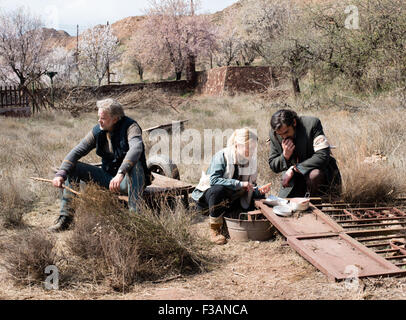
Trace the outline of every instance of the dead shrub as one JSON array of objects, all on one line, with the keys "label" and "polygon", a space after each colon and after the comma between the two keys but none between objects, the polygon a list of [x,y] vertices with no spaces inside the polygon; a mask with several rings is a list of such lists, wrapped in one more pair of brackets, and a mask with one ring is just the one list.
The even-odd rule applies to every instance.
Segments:
[{"label": "dead shrub", "polygon": [[347,202],[360,203],[358,202],[375,203],[382,202],[384,203],[393,201],[403,193],[403,187],[399,182],[396,171],[379,164],[375,164],[355,163],[354,165],[341,168],[343,179],[342,199]]},{"label": "dead shrub", "polygon": [[208,247],[207,241],[190,232],[190,228],[194,217],[178,203],[173,207],[164,200],[158,204],[160,209],[158,215],[144,203],[141,204],[141,213],[134,218],[135,224],[134,225],[140,250],[139,255],[142,262],[140,269],[142,277],[148,279],[160,278],[163,276],[174,273],[191,273],[205,270],[205,265],[208,261],[201,251]]},{"label": "dead shrub", "polygon": [[10,276],[17,284],[26,285],[31,285],[35,284],[39,285],[46,279],[45,268],[51,265],[56,265],[59,261],[58,256],[54,253],[55,239],[53,238],[46,232],[41,230],[24,230],[20,233],[9,237],[3,244],[1,248],[3,252],[3,260],[1,264],[7,271]]},{"label": "dead shrub", "polygon": [[142,108],[147,110],[164,112],[168,111],[172,111],[179,112],[178,108],[182,106],[185,102],[187,101],[178,95],[173,93],[165,92],[159,89],[143,89],[145,90],[128,91],[124,91],[114,96],[122,105],[128,109]]},{"label": "dead shrub", "polygon": [[17,227],[21,227],[23,224],[23,216],[32,205],[34,200],[33,201],[34,195],[29,192],[26,185],[22,183],[19,179],[15,179],[10,177],[6,177],[0,185],[0,215],[2,222],[3,226],[7,228]]},{"label": "dead shrub", "polygon": [[178,206],[172,209],[164,204],[159,208],[161,213],[157,214],[144,203],[140,201],[137,210],[137,214],[130,213],[116,197],[108,191],[97,186],[89,184],[83,196],[74,200],[75,213],[75,227],[71,237],[68,241],[68,246],[74,255],[93,262],[87,264],[88,268],[84,272],[98,281],[104,279],[114,290],[127,291],[135,282],[140,281],[161,279],[173,274],[197,272],[205,269],[206,258],[202,251],[206,242],[190,232],[189,228],[193,218]]},{"label": "dead shrub", "polygon": [[80,87],[73,87],[73,88],[61,90],[59,93],[57,90],[56,99],[56,108],[59,110],[64,110],[70,112],[73,117],[79,117],[81,113],[94,111],[96,107],[97,96],[88,89]]}]

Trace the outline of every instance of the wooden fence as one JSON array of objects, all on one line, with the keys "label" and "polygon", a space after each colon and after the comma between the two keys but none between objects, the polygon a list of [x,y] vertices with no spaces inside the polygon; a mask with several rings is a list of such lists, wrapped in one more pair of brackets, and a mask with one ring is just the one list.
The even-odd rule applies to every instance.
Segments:
[{"label": "wooden fence", "polygon": [[11,116],[31,116],[31,109],[28,96],[21,90],[15,86],[0,86],[0,115]]}]

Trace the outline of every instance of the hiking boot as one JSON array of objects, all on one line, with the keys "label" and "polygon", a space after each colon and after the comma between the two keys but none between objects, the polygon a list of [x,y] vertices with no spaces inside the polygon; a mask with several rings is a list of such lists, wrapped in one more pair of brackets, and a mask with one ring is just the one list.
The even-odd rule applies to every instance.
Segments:
[{"label": "hiking boot", "polygon": [[49,228],[48,230],[52,232],[58,232],[67,230],[72,222],[72,217],[68,216],[62,216],[61,214],[57,220],[55,225]]},{"label": "hiking boot", "polygon": [[211,242],[212,242],[219,245],[225,244],[227,242],[225,236],[221,234],[221,230],[223,223],[223,219],[222,217],[216,218],[210,217],[210,238]]}]

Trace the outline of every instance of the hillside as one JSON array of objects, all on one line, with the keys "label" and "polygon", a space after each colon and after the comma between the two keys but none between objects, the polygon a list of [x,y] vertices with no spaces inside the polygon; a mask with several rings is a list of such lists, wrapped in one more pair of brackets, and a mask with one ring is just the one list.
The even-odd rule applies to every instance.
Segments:
[{"label": "hillside", "polygon": [[[121,43],[125,43],[137,29],[144,18],[143,16],[134,16],[125,18],[116,22],[111,25],[114,33]],[[44,31],[49,43],[51,47],[56,47],[60,46],[65,48],[68,50],[73,50],[76,45],[76,36],[71,36],[65,31],[46,28],[43,28]],[[79,35],[79,42],[81,39],[81,35]]]},{"label": "hillside", "polygon": [[[145,18],[145,16],[130,16],[115,22],[111,25],[114,33],[122,44],[125,44],[127,40],[129,40],[132,34],[136,33],[141,23]],[[44,28],[45,31],[49,38],[51,45],[55,47],[60,46],[64,47],[69,50],[73,50],[76,45],[76,35],[70,36],[66,31]],[[240,8],[245,0],[236,0],[236,2],[222,10],[208,15],[211,21],[220,26],[225,16],[229,12]],[[329,0],[302,0],[301,4],[306,5],[313,3],[318,3],[327,1]],[[80,30],[81,34],[84,30]],[[79,42],[81,37],[79,34]]]},{"label": "hillside", "polygon": [[[130,16],[115,22],[111,25],[113,32],[121,43],[125,44],[127,40],[129,40],[132,34],[136,33],[140,25],[145,18],[145,16]],[[69,50],[73,50],[76,45],[76,35],[71,36],[66,32],[61,30],[57,30],[49,28],[44,28],[44,30],[51,46],[55,47],[60,46],[65,48]],[[223,10],[209,15],[214,23],[220,23],[225,13],[241,5],[237,1],[236,3],[228,7]],[[79,42],[81,38],[79,34]],[[80,33],[84,31],[85,30],[81,30]]]}]

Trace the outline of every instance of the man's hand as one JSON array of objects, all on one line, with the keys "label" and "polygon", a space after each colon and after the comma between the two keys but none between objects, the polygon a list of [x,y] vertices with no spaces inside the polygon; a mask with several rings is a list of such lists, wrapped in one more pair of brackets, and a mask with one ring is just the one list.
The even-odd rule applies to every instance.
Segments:
[{"label": "man's hand", "polygon": [[290,159],[292,155],[294,150],[295,150],[295,144],[294,144],[292,139],[288,138],[282,141],[283,155],[286,160],[288,160]]},{"label": "man's hand", "polygon": [[118,173],[110,182],[109,186],[109,190],[113,192],[119,192],[120,190],[120,185],[122,181],[124,178],[124,174],[120,173]]},{"label": "man's hand", "polygon": [[251,183],[247,181],[240,182],[242,183],[242,188],[246,189],[248,191],[252,191],[254,189],[254,185]]},{"label": "man's hand", "polygon": [[58,176],[56,177],[52,180],[52,182],[53,186],[57,188],[63,188],[64,180],[65,182],[64,178],[63,178],[59,176]]},{"label": "man's hand", "polygon": [[288,169],[283,177],[282,184],[282,186],[286,188],[287,187],[289,186],[289,183],[292,178],[293,178],[294,174],[294,172],[293,167],[292,167]]}]

